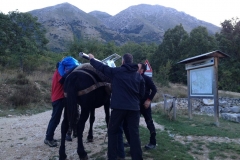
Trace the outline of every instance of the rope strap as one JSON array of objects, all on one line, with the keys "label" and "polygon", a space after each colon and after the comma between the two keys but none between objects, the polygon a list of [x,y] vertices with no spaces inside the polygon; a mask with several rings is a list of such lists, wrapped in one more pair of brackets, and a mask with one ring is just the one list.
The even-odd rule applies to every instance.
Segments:
[{"label": "rope strap", "polygon": [[[106,82],[97,82],[96,80],[92,75],[85,71],[81,70],[75,70],[72,72],[81,72],[86,74],[92,78],[95,83],[96,84],[94,84],[91,86],[83,90],[79,91],[78,92],[78,96],[80,96],[88,93],[100,87],[105,86],[110,88],[111,86],[111,84]],[[64,93],[64,96],[67,97],[67,93]]]}]

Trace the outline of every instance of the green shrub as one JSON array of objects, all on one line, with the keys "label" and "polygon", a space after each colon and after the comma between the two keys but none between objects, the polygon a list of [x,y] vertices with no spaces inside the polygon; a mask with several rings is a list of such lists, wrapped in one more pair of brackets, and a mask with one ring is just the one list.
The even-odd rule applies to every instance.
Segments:
[{"label": "green shrub", "polygon": [[16,75],[17,76],[9,79],[7,79],[7,83],[10,84],[25,85],[30,83],[30,82],[27,78],[25,74],[21,73],[19,73]]},{"label": "green shrub", "polygon": [[36,86],[30,83],[30,84],[23,85],[21,86],[17,86],[16,90],[13,94],[13,95],[10,96],[8,100],[15,106],[18,106],[25,105],[32,102],[38,102],[42,97]]}]

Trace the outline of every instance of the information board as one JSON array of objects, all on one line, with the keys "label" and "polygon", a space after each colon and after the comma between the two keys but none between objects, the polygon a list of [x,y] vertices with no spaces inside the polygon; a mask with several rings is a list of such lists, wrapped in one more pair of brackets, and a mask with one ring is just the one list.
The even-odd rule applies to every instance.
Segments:
[{"label": "information board", "polygon": [[207,67],[195,69],[190,70],[190,95],[193,96],[214,96],[213,91],[213,73],[214,69],[213,66],[209,66],[211,67]]}]

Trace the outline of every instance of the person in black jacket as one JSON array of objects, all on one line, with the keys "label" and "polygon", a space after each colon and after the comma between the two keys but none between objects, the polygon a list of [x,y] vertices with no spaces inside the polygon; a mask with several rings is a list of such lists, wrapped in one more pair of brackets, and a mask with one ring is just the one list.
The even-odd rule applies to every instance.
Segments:
[{"label": "person in black jacket", "polygon": [[141,74],[145,81],[145,94],[142,100],[141,99],[140,111],[144,118],[148,129],[150,133],[150,140],[149,144],[145,145],[145,149],[154,149],[156,145],[156,132],[154,124],[152,119],[151,106],[151,102],[157,92],[157,89],[155,85],[150,77],[144,74],[146,70],[146,66],[144,63],[140,63],[138,64],[139,70],[137,71]]},{"label": "person in black jacket", "polygon": [[[150,140],[148,144],[146,146],[145,144],[145,149],[154,149],[156,146],[156,132],[154,124],[152,119],[151,106],[151,102],[157,91],[157,89],[151,78],[147,76],[144,74],[146,70],[146,65],[143,63],[139,63],[138,66],[139,67],[138,71],[142,76],[144,78],[145,84],[145,94],[143,98],[141,99],[140,104],[140,112],[143,116],[145,120],[147,127],[150,133]],[[131,139],[129,135],[129,127],[127,126],[127,122],[124,121],[123,126],[123,128],[127,142],[125,143],[124,144],[125,147],[128,147],[130,142],[131,142]]]},{"label": "person in black jacket", "polygon": [[142,160],[142,153],[141,144],[139,136],[140,104],[140,100],[143,98],[145,89],[145,83],[143,78],[138,72],[138,65],[133,63],[133,58],[131,54],[127,53],[122,57],[122,63],[121,67],[112,68],[99,62],[95,60],[93,55],[89,53],[90,64],[96,69],[100,71],[105,75],[111,79],[112,93],[111,102],[110,106],[112,110],[109,124],[108,129],[108,159],[113,160],[117,159],[117,153],[118,139],[119,129],[124,121],[126,121],[128,125],[130,138],[131,140],[130,147],[132,160]]}]

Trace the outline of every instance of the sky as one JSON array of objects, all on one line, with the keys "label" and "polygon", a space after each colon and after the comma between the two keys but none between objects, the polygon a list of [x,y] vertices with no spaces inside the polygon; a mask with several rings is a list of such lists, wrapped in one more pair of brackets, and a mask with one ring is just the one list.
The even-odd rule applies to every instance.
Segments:
[{"label": "sky", "polygon": [[47,7],[56,5],[62,3],[67,2],[77,7],[87,13],[91,12],[96,10],[105,12],[111,15],[115,15],[121,11],[131,6],[140,4],[161,5],[167,7],[173,8],[179,11],[182,11],[196,18],[213,24],[219,26],[225,20],[229,20],[236,17],[240,18],[239,0],[0,0],[0,12],[6,14],[10,11],[14,11],[18,9],[18,11],[22,12],[26,12]]}]

